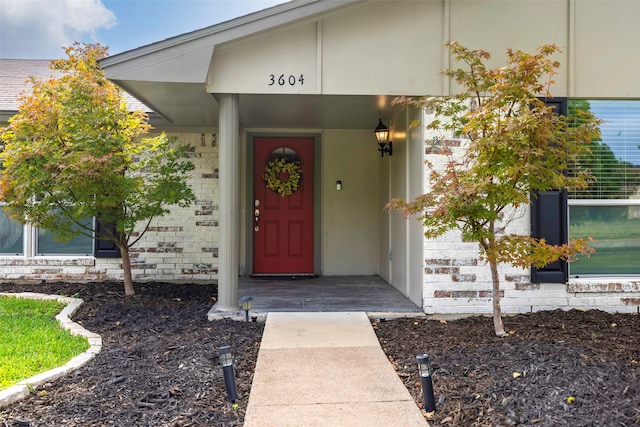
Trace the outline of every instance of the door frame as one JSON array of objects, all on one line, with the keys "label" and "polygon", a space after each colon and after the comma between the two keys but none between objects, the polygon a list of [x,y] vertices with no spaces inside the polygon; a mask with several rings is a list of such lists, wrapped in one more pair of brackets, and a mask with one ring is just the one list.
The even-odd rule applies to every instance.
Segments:
[{"label": "door frame", "polygon": [[247,132],[245,144],[246,149],[243,156],[246,167],[243,174],[244,180],[244,197],[242,197],[242,215],[241,219],[244,223],[241,228],[244,234],[241,238],[241,257],[240,276],[249,276],[253,274],[253,203],[254,187],[253,183],[255,167],[254,162],[254,149],[255,139],[261,137],[280,138],[293,138],[297,137],[312,138],[314,143],[314,179],[313,198],[314,202],[313,213],[313,232],[314,236],[313,247],[313,274],[321,275],[321,245],[322,241],[321,202],[321,189],[322,165],[321,134],[317,133],[283,132]]}]

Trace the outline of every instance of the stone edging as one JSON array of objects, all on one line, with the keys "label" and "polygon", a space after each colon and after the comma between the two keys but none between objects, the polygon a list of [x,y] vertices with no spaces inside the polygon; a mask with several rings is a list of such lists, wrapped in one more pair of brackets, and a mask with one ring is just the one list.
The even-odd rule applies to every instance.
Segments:
[{"label": "stone edging", "polygon": [[80,335],[86,337],[90,346],[89,349],[69,361],[64,365],[36,375],[4,390],[0,390],[0,408],[23,399],[29,395],[31,389],[36,388],[46,383],[57,379],[85,365],[97,355],[102,350],[102,340],[101,336],[87,330],[70,319],[77,311],[84,301],[82,299],[65,297],[58,295],[51,295],[26,292],[24,293],[0,293],[0,296],[4,295],[16,297],[47,300],[55,300],[67,304],[61,312],[56,317],[56,319],[64,329],[69,330],[72,335]]}]

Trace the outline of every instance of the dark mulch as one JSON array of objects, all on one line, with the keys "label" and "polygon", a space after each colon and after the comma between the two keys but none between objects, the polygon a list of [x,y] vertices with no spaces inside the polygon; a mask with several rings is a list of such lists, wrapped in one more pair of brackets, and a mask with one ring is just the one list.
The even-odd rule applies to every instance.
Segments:
[{"label": "dark mulch", "polygon": [[[206,321],[206,314],[216,295],[216,286],[197,285],[137,284],[137,296],[124,298],[121,284],[48,284],[42,285],[0,285],[0,291],[31,291],[80,296],[86,302],[74,319],[90,330],[102,335],[104,343],[102,353],[85,367],[35,392],[28,399],[0,410],[0,426],[94,426],[117,425],[146,426],[240,426],[243,422],[251,381],[263,328],[263,324],[228,321]],[[421,398],[415,363],[415,355],[425,352],[431,355],[434,385],[438,407],[430,421],[431,425],[470,426],[575,426],[640,426],[640,315],[615,315],[597,311],[552,311],[504,318],[507,328],[513,331],[509,338],[494,337],[490,318],[477,317],[443,323],[431,320],[400,319],[373,323],[383,347],[408,389],[420,406]],[[217,357],[218,347],[230,344],[234,349],[240,398],[236,409],[228,402]]]},{"label": "dark mulch", "polygon": [[[81,297],[85,302],[73,319],[91,331],[100,334],[103,340],[103,351],[89,364],[72,374],[44,387],[47,393],[37,392],[26,400],[12,405],[0,412],[0,425],[63,426],[242,426],[256,359],[264,324],[224,320],[209,322],[205,316],[215,301],[216,287],[204,285],[137,284],[135,297],[123,297],[123,284],[113,283],[70,284],[48,283],[34,286],[0,284],[0,291],[31,291]],[[235,358],[237,388],[240,396],[236,409],[228,402],[221,368],[218,359],[218,348],[231,344]]]},{"label": "dark mulch", "polygon": [[410,392],[422,407],[419,378],[416,372],[415,355],[427,352],[430,356],[435,400],[439,403],[431,421],[431,425],[467,426],[640,426],[640,316],[632,314],[610,314],[600,311],[556,310],[503,318],[511,337],[497,338],[493,332],[492,319],[488,317],[476,317],[446,322],[404,319],[374,323],[381,344]]}]

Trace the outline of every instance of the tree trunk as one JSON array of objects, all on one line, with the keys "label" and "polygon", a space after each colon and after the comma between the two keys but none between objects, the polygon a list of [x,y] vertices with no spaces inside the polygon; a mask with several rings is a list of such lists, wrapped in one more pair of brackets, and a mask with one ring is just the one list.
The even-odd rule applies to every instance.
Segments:
[{"label": "tree trunk", "polygon": [[494,330],[497,336],[501,337],[509,334],[505,333],[501,315],[500,298],[500,283],[498,273],[498,268],[497,263],[495,259],[490,259],[489,261],[491,272],[493,287],[492,291],[493,297],[493,318]]},{"label": "tree trunk", "polygon": [[129,253],[129,248],[125,243],[124,245],[118,244],[118,246],[121,252],[124,277],[124,287],[126,296],[130,296],[135,294],[135,291],[132,279],[131,267]]}]

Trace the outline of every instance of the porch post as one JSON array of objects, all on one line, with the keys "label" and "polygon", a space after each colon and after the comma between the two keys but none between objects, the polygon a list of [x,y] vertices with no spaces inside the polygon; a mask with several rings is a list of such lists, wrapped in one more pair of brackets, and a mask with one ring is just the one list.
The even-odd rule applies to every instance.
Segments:
[{"label": "porch post", "polygon": [[219,94],[219,101],[219,225],[219,256],[218,279],[218,298],[213,310],[238,310],[239,240],[240,236],[239,223],[239,144],[239,98],[237,94]]}]

